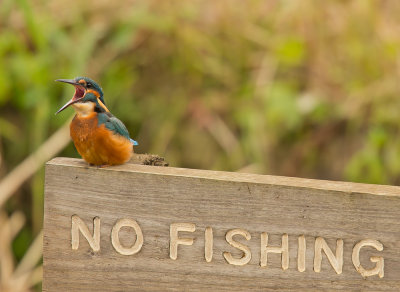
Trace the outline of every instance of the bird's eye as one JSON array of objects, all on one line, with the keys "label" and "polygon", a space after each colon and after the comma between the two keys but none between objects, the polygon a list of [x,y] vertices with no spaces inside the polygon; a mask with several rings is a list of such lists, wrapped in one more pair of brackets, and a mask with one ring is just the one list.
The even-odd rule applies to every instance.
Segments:
[{"label": "bird's eye", "polygon": [[92,84],[91,83],[87,83],[87,88],[91,88],[92,86]]}]

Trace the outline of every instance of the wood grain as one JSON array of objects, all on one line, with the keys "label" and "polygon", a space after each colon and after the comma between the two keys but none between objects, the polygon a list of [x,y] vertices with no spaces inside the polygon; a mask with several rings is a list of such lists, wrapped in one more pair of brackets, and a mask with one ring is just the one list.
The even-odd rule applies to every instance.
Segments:
[{"label": "wood grain", "polygon": [[[55,158],[46,165],[44,234],[44,291],[194,291],[299,290],[308,291],[337,290],[400,291],[400,187],[336,182],[294,178],[149,166],[129,164],[101,169],[87,166],[81,159]],[[93,236],[93,218],[100,217],[100,251],[95,252],[80,231],[78,249],[72,249],[71,230],[73,214],[82,219]],[[317,237],[319,246],[330,248],[335,258],[338,239],[343,241],[343,266],[339,275],[334,269],[323,251],[320,272],[314,272],[314,250]],[[371,270],[377,264],[370,261],[371,257],[384,257],[384,277],[376,275],[363,278],[352,263],[353,249],[356,245],[360,250],[360,263],[364,269]],[[194,225],[194,231],[179,231],[178,236],[186,244],[178,244],[176,260],[170,258],[170,225],[177,223],[178,229]],[[133,246],[135,252],[139,245],[135,246],[136,238],[132,222],[136,222],[141,228],[144,241],[139,251],[129,255],[129,248]],[[289,264],[286,270],[286,260],[277,252],[288,234]],[[261,250],[269,250],[266,267],[260,267]],[[383,244],[383,251],[364,245],[376,241]],[[242,265],[229,264],[223,255],[229,255]],[[277,249],[262,248],[262,241],[272,247]],[[113,227],[114,231],[114,247],[111,238]],[[371,240],[357,244],[364,239]]]}]

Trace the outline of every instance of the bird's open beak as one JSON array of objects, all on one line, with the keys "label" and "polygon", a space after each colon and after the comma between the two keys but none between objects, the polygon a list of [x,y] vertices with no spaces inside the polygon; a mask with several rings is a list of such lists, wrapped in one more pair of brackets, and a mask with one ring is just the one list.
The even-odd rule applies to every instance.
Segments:
[{"label": "bird's open beak", "polygon": [[56,112],[57,115],[59,113],[71,105],[79,101],[84,98],[85,92],[85,88],[80,85],[80,84],[76,82],[72,79],[58,79],[54,81],[62,82],[74,85],[76,89],[75,92],[75,93],[71,100],[69,101]]}]

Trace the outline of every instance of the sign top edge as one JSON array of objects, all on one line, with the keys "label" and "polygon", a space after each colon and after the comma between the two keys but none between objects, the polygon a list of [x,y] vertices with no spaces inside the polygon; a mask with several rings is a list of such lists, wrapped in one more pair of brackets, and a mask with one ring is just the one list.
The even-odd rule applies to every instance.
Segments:
[{"label": "sign top edge", "polygon": [[99,171],[127,172],[171,176],[194,178],[198,178],[214,180],[261,184],[281,186],[313,189],[335,191],[347,193],[359,193],[383,196],[400,197],[400,187],[398,186],[371,184],[337,181],[322,180],[303,178],[267,175],[220,171],[182,168],[168,167],[141,165],[128,163],[123,165],[100,168],[90,166],[81,159],[61,157],[56,157],[46,163],[46,166],[56,166],[73,167],[91,169],[95,169]]}]

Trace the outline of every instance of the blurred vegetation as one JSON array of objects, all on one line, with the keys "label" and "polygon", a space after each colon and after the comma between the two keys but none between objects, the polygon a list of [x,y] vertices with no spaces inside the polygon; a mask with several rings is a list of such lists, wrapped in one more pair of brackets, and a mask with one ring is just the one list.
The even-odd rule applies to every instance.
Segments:
[{"label": "blurred vegetation", "polygon": [[[111,111],[127,125],[132,137],[139,141],[137,152],[155,153],[166,157],[172,166],[246,172],[387,184],[400,184],[400,54],[400,1],[319,1],[315,0],[291,1],[213,1],[209,0],[185,1],[91,1],[1,0],[0,9],[0,175],[4,177],[67,121],[73,114],[71,109],[55,117],[55,111],[73,95],[73,88],[52,82],[58,78],[70,78],[83,75],[97,80],[103,87],[107,104]],[[21,259],[42,227],[44,169],[42,165],[34,176],[23,184],[4,207],[8,215],[18,210],[25,214],[26,223],[11,245],[15,262]],[[78,157],[73,145],[69,144],[59,155]]]}]

